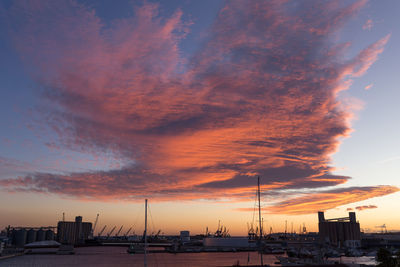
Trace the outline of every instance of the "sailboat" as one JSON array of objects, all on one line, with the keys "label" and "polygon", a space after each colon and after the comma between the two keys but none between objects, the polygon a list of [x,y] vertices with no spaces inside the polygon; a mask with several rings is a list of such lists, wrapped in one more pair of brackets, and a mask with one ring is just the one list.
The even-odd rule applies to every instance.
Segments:
[{"label": "sailboat", "polygon": [[144,236],[144,244],[140,243],[132,243],[128,249],[127,250],[128,253],[133,254],[144,254],[144,258],[145,262],[144,266],[147,266],[146,262],[147,248],[147,213],[148,201],[149,200],[145,199],[145,228],[143,238]]},{"label": "sailboat", "polygon": [[261,209],[261,204],[260,197],[261,199],[260,182],[260,177],[258,176],[258,185],[257,189],[258,204],[259,222],[259,231],[260,235],[259,236],[258,245],[260,257],[260,262],[261,266],[264,266],[263,261],[263,246],[262,242],[263,232],[262,226]]}]

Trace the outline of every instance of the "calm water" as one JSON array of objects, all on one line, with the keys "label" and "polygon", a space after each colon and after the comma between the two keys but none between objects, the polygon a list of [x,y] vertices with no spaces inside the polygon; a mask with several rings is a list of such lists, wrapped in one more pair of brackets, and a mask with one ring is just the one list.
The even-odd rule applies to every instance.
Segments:
[{"label": "calm water", "polygon": [[375,261],[375,257],[369,256],[365,256],[361,257],[350,257],[334,258],[330,259],[346,264],[356,264],[373,265],[377,265],[377,262]]},{"label": "calm water", "polygon": [[[74,266],[143,266],[143,255],[134,255],[126,253],[126,247],[86,247],[75,249],[76,255],[26,255],[0,261],[0,266],[36,266],[40,267],[45,266]],[[237,252],[235,253],[227,252],[225,253],[192,253],[172,254],[166,253],[148,254],[148,266],[151,267],[188,267],[225,266],[231,266],[239,261],[242,266],[246,266],[248,261],[249,254],[249,265],[259,264],[259,255],[255,252]],[[274,255],[264,255],[264,264],[274,265],[277,260]]]}]

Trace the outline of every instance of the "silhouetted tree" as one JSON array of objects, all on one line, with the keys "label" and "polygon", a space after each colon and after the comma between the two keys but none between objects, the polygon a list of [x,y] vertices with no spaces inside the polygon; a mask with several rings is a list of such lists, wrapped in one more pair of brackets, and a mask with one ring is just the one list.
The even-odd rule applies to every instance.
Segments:
[{"label": "silhouetted tree", "polygon": [[396,260],[395,258],[396,262],[396,266],[399,267],[400,267],[400,250],[398,250],[396,254]]},{"label": "silhouetted tree", "polygon": [[383,267],[393,267],[400,266],[397,261],[397,258],[392,257],[391,252],[388,250],[384,248],[380,248],[377,253],[376,259],[378,263],[378,265],[376,266]]}]

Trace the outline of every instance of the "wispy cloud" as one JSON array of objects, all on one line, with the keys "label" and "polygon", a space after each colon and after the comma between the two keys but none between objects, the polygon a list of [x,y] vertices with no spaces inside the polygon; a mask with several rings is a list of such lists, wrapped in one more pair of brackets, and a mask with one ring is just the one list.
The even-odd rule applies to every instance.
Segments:
[{"label": "wispy cloud", "polygon": [[366,88],[363,89],[367,90],[369,90],[373,87],[373,83],[370,84],[364,87]]},{"label": "wispy cloud", "polygon": [[377,163],[381,164],[385,164],[389,162],[395,161],[399,161],[400,160],[400,156],[395,156],[393,157],[387,158],[382,160]]},{"label": "wispy cloud", "polygon": [[365,205],[363,206],[358,206],[354,208],[359,211],[360,211],[368,209],[374,209],[379,208],[375,205]]},{"label": "wispy cloud", "polygon": [[297,188],[317,188],[345,183],[351,177],[334,175],[329,164],[331,155],[338,147],[340,137],[349,136],[351,111],[343,109],[335,96],[338,91],[348,88],[350,79],[364,74],[382,51],[390,36],[385,37],[370,45],[351,60],[344,60],[345,49],[349,44],[332,44],[332,37],[366,2],[361,0],[347,6],[336,2],[230,1],[222,8],[209,31],[204,46],[190,58],[183,58],[179,46],[189,29],[179,10],[169,17],[161,17],[156,4],[147,3],[135,8],[135,16],[117,20],[107,28],[91,9],[71,1],[17,1],[6,13],[12,26],[10,30],[15,44],[41,88],[43,98],[42,117],[60,137],[59,146],[82,151],[110,151],[129,162],[126,166],[112,171],[72,173],[66,176],[43,172],[2,181],[2,185],[11,190],[37,190],[89,199],[138,199],[145,195],[160,199],[187,199],[228,197],[240,199],[247,196],[255,183],[254,175],[262,175],[265,188],[271,190]]},{"label": "wispy cloud", "polygon": [[365,23],[362,28],[365,30],[371,30],[374,24],[373,20],[372,19],[368,19]]},{"label": "wispy cloud", "polygon": [[[324,211],[344,205],[368,199],[370,198],[383,196],[397,192],[400,190],[399,188],[392,186],[385,186],[364,187],[357,187],[343,188],[320,192],[318,193],[313,193],[276,203],[273,206],[265,208],[268,213],[275,213],[294,214],[292,215],[315,213],[318,211]],[[359,206],[354,209],[359,210],[377,207],[370,204],[370,206]]]}]

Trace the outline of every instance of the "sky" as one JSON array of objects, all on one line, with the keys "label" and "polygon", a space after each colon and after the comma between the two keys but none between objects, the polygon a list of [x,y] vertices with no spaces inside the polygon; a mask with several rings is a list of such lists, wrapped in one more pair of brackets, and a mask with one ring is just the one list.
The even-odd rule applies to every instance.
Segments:
[{"label": "sky", "polygon": [[150,199],[151,228],[176,235],[181,229],[203,234],[207,226],[213,232],[220,220],[234,236],[247,234],[247,223],[257,223],[254,213],[257,177],[261,178],[263,226],[274,232],[284,230],[285,221],[296,230],[304,223],[310,231],[317,231],[317,211],[326,211],[326,217],[346,217],[349,211],[355,211],[363,231],[378,231],[377,225],[385,224],[389,230],[399,230],[400,214],[392,212],[400,207],[399,195],[400,149],[398,115],[400,54],[397,50],[400,44],[398,21],[399,2],[394,0],[382,2],[374,1],[97,1],[3,0],[0,4],[0,182],[0,227],[56,225],[64,212],[68,221],[79,215],[92,222],[99,212],[99,225],[133,227],[138,234],[143,230],[144,198]]}]

